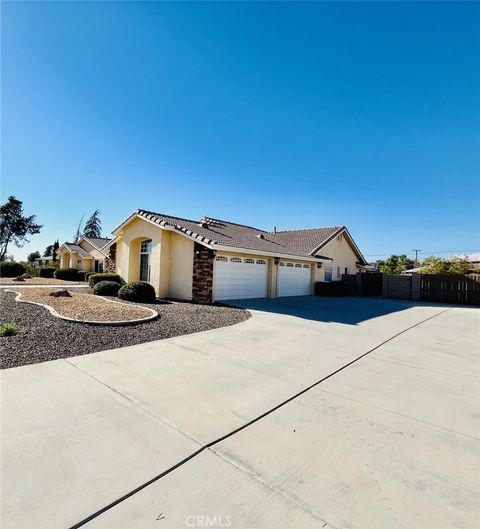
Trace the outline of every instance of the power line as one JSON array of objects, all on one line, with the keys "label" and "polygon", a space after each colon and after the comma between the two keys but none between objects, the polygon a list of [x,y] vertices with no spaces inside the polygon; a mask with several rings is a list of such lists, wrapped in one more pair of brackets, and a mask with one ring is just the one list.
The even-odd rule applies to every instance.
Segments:
[{"label": "power line", "polygon": [[[418,254],[426,254],[433,255],[431,254],[450,253],[459,253],[476,252],[480,252],[480,249],[476,248],[475,249],[449,250],[443,250],[439,251],[435,250],[422,251],[418,251]],[[394,252],[382,253],[368,254],[364,254],[365,257],[372,256],[382,256],[399,255],[411,253],[408,251],[392,251]],[[411,250],[414,251],[416,250]]]}]

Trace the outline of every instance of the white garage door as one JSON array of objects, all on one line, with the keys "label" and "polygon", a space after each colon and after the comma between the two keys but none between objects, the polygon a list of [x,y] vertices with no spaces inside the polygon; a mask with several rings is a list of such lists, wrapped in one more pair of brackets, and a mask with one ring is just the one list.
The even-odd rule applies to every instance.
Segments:
[{"label": "white garage door", "polygon": [[278,296],[286,296],[311,295],[311,265],[287,262],[280,262],[279,265],[278,292]]},{"label": "white garage door", "polygon": [[217,300],[254,298],[267,296],[267,274],[268,268],[266,260],[249,258],[217,256],[215,263],[215,299]]}]

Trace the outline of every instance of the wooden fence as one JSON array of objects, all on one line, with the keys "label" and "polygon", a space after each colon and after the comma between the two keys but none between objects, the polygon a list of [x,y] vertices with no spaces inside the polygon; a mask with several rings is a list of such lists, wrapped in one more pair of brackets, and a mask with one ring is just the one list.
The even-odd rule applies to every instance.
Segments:
[{"label": "wooden fence", "polygon": [[450,303],[476,305],[480,305],[480,283],[474,279],[466,276],[438,275],[428,275],[426,274],[421,276],[421,299],[427,301],[445,302]]}]

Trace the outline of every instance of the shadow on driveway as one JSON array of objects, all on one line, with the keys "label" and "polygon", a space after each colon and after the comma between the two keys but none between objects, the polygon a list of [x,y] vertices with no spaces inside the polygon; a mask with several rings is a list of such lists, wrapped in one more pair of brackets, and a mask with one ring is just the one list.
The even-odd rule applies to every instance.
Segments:
[{"label": "shadow on driveway", "polygon": [[377,297],[339,297],[296,296],[272,299],[266,298],[235,300],[230,300],[223,302],[229,305],[246,309],[287,315],[320,322],[335,322],[344,324],[355,325],[370,319],[405,310],[417,306],[430,307],[447,307],[449,305],[407,300],[390,299]]}]

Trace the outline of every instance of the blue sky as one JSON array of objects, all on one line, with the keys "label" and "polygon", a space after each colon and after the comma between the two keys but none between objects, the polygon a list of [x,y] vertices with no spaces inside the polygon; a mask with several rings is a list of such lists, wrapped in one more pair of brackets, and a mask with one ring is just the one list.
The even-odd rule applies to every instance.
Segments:
[{"label": "blue sky", "polygon": [[368,260],[417,248],[442,255],[480,250],[480,141],[480,4],[471,2],[374,3],[308,3],[8,2],[2,3],[2,202],[10,193],[23,200],[26,213],[34,213],[45,228],[25,248],[11,252],[19,259],[36,249],[41,250],[54,239],[71,240],[78,220],[99,207],[106,235],[137,207],[195,219],[206,215],[265,228],[289,229],[346,224]]}]

